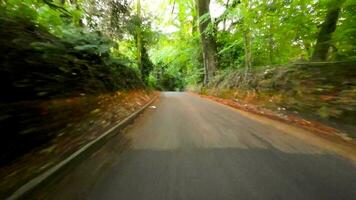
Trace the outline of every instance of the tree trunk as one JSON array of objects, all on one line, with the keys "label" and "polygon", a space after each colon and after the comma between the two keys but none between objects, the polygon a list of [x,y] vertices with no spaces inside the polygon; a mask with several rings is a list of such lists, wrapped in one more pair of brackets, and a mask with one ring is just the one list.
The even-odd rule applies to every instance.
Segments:
[{"label": "tree trunk", "polygon": [[[211,20],[210,15],[207,20],[200,21],[199,24],[199,28],[201,36],[201,40],[203,53],[204,65],[204,84],[207,84],[211,79],[213,77],[218,65],[217,59],[217,55],[216,42],[214,36],[210,33],[206,33],[206,30],[208,26],[211,22]],[[204,15],[204,14],[209,13],[209,8],[210,0],[196,0],[198,11],[199,18],[200,17]]]},{"label": "tree trunk", "polygon": [[323,61],[327,60],[329,49],[331,45],[331,41],[332,35],[336,29],[336,25],[338,20],[341,9],[341,5],[346,1],[344,0],[334,0],[330,2],[328,3],[330,3],[326,16],[325,21],[322,23],[320,31],[317,38],[317,43],[316,43],[314,52],[311,59],[313,61]]},{"label": "tree trunk", "polygon": [[194,6],[192,6],[192,19],[193,17],[192,24],[192,34],[193,36],[196,32],[197,34],[198,28],[198,22],[197,9],[198,11],[197,6],[198,5],[194,3]]},{"label": "tree trunk", "polygon": [[270,64],[273,64],[274,62],[273,58],[274,54],[273,46],[274,44],[274,39],[273,41],[274,35],[273,36],[274,30],[274,23],[273,18],[274,20],[274,15],[272,15],[274,14],[270,15],[269,20],[269,29],[268,42],[269,54],[269,58]]},{"label": "tree trunk", "polygon": [[[226,20],[227,18],[225,14],[223,21],[223,31],[226,31]],[[225,11],[224,12],[228,11],[229,7],[229,1],[231,0],[227,0],[226,4],[225,5]]]},{"label": "tree trunk", "polygon": [[137,16],[139,20],[139,23],[136,28],[136,33],[137,51],[137,63],[139,70],[140,68],[141,76],[143,75],[142,58],[142,49],[143,51],[142,45],[142,41],[141,24],[141,5],[140,0],[137,0]]},{"label": "tree trunk", "polygon": [[251,68],[252,54],[251,49],[252,43],[251,32],[249,28],[247,27],[246,26],[244,32],[243,30],[244,42],[245,60],[246,75]]},{"label": "tree trunk", "polygon": [[[251,27],[251,20],[248,15],[244,15],[242,26],[244,44],[245,60],[244,58],[245,64],[245,82],[247,81],[248,75],[249,72],[252,66],[252,39],[250,25]],[[249,0],[244,0],[246,1],[242,1],[244,7],[242,8],[245,9],[245,13],[249,12],[250,9]]]}]

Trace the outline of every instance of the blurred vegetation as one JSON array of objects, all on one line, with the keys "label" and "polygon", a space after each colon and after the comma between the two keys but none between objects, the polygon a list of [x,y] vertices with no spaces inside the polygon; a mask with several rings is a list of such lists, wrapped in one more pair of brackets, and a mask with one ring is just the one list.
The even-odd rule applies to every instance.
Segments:
[{"label": "blurred vegetation", "polygon": [[[160,90],[178,91],[190,87],[194,87],[210,93],[230,98],[253,99],[260,103],[277,109],[281,107],[304,114],[353,126],[355,111],[355,60],[356,44],[355,1],[351,0],[217,0],[174,0],[162,1],[154,5],[151,1],[129,0],[0,0],[0,88],[2,92],[0,99],[1,114],[0,118],[1,146],[0,152],[11,152],[1,158],[12,158],[25,152],[29,149],[49,141],[53,136],[45,133],[49,130],[32,128],[30,118],[35,118],[45,112],[30,102],[36,102],[79,97],[91,97],[120,90],[146,89],[148,87]],[[45,121],[39,120],[36,126],[40,126]],[[270,104],[271,97],[274,103]]]},{"label": "blurred vegetation", "polygon": [[1,101],[15,101],[39,99],[58,98],[115,91],[121,89],[130,89],[144,86],[135,70],[125,65],[123,61],[110,56],[110,49],[113,45],[109,39],[97,33],[86,32],[81,30],[72,34],[65,33],[61,38],[55,36],[47,31],[42,27],[34,24],[24,19],[19,19],[2,16],[0,18],[0,43],[1,41],[0,54],[1,69],[0,78],[0,87],[2,91]]},{"label": "blurred vegetation", "polygon": [[[46,143],[55,137],[69,123],[71,116],[65,115],[67,107],[63,104],[62,113],[58,107],[58,113],[48,112],[51,108],[44,106],[45,102],[58,99],[67,99],[70,105],[71,99],[83,98],[88,110],[77,112],[75,117],[85,116],[93,106],[97,105],[96,97],[102,94],[113,94],[117,91],[146,89],[145,79],[141,73],[145,69],[150,70],[152,64],[148,57],[147,53],[143,53],[144,57],[142,66],[138,66],[132,52],[136,52],[135,43],[136,29],[140,28],[149,33],[150,25],[139,25],[137,16],[126,2],[110,1],[104,1],[99,6],[98,1],[89,1],[23,0],[0,1],[0,88],[2,92],[0,99],[0,127],[1,137],[0,150],[1,165],[34,148]],[[127,50],[122,50],[123,46]],[[146,50],[145,46],[142,51]]]}]

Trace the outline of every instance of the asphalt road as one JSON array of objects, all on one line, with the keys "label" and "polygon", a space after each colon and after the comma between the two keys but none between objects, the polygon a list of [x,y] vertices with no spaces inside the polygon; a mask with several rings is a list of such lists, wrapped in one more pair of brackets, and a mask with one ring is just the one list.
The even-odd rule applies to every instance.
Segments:
[{"label": "asphalt road", "polygon": [[116,136],[91,156],[56,179],[51,181],[44,187],[30,195],[27,199],[77,199],[108,200],[112,199],[133,200],[200,200],[275,199],[326,199],[341,200],[356,199],[356,165],[350,161],[334,154],[314,142],[281,129],[275,124],[264,123],[226,106],[186,93],[163,92],[160,99],[153,104],[156,108],[149,108],[126,130]]}]

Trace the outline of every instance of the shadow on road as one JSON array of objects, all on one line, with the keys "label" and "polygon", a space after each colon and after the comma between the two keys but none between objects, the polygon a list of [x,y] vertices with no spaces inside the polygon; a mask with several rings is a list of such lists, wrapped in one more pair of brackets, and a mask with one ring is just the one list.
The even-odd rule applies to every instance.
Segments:
[{"label": "shadow on road", "polygon": [[[210,149],[170,150],[136,150],[125,152],[120,158],[120,162],[113,163],[112,159],[119,156],[113,154],[112,149],[103,150],[94,155],[90,160],[83,163],[67,177],[59,182],[55,181],[47,187],[43,191],[31,196],[46,199],[148,199],[156,200],[177,199],[311,199],[353,199],[356,195],[355,185],[356,181],[356,174],[355,167],[352,163],[332,155],[321,155],[285,153],[274,149],[245,149],[231,148],[221,149],[214,148]],[[105,161],[98,163],[99,158],[110,158]],[[105,168],[106,174],[102,174]]]}]

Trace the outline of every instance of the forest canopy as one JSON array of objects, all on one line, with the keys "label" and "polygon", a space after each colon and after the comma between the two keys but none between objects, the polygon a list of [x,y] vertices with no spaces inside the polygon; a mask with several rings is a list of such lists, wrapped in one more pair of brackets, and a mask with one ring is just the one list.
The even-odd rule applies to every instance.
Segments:
[{"label": "forest canopy", "polygon": [[255,67],[260,66],[284,64],[292,62],[321,61],[338,61],[355,60],[355,11],[355,1],[322,0],[318,1],[298,0],[293,1],[283,0],[256,0],[252,1],[244,0],[211,1],[186,1],[171,1],[168,6],[171,16],[166,23],[175,27],[177,31],[161,37],[158,43],[151,52],[154,61],[168,66],[166,71],[175,71],[172,73],[183,73],[185,83],[194,84],[203,80],[202,75],[205,66],[205,76],[212,76],[218,70]]},{"label": "forest canopy", "polygon": [[[91,51],[101,55],[107,53],[136,70],[148,85],[162,89],[177,89],[200,83],[207,84],[219,70],[244,68],[248,71],[251,67],[311,61],[315,62],[326,61],[346,61],[355,60],[355,2],[351,0],[250,0],[167,0],[156,0],[152,1],[144,0],[1,0],[1,12],[19,18],[25,18],[38,26],[45,27],[51,34],[64,39],[76,43],[75,49]],[[81,40],[86,40],[91,42],[81,46]]]}]

